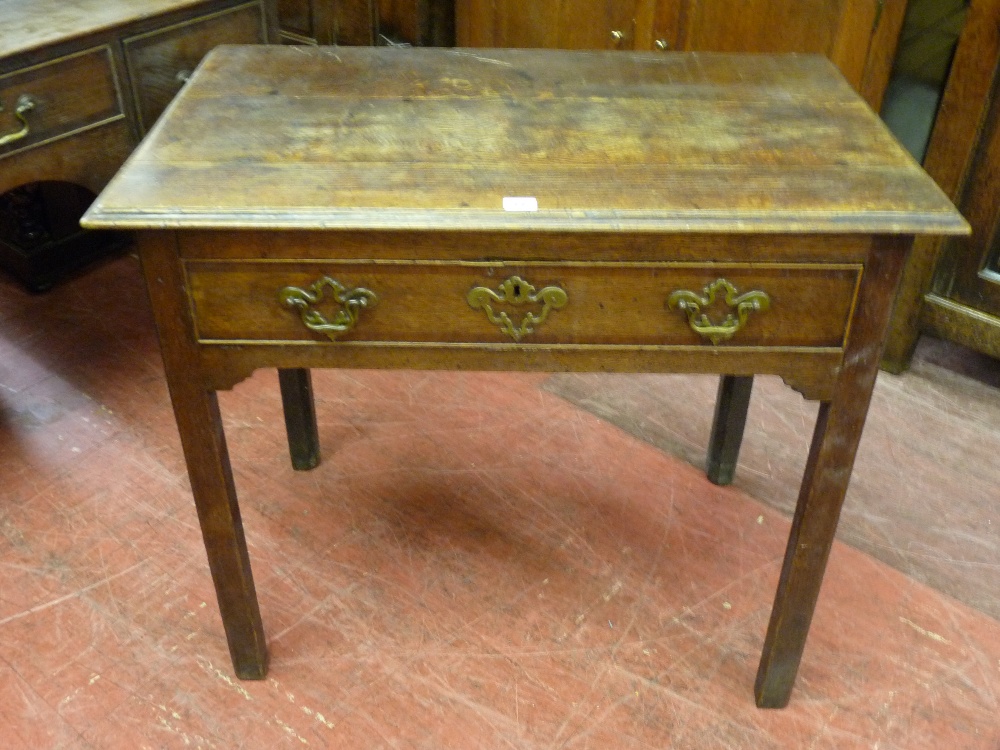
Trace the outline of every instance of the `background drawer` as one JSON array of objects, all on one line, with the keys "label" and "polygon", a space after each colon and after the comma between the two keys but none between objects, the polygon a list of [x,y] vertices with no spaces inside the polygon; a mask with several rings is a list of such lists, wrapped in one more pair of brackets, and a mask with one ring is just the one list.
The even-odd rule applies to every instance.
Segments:
[{"label": "background drawer", "polygon": [[0,159],[4,156],[77,131],[87,126],[121,116],[122,110],[114,76],[109,47],[103,46],[23,69],[0,77],[0,137],[22,129],[22,124],[14,114],[19,99],[23,96],[30,97],[34,105],[25,115],[28,127],[27,135],[0,148]]},{"label": "background drawer", "polygon": [[184,82],[205,55],[216,46],[224,44],[246,44],[263,43],[267,41],[266,21],[261,3],[254,2],[124,40],[126,59],[138,108],[139,122],[142,132],[148,130],[180,89]]},{"label": "background drawer", "polygon": [[[742,329],[719,346],[790,347],[842,347],[861,272],[861,265],[721,264],[651,263],[624,264],[470,263],[439,261],[364,263],[321,261],[283,262],[251,261],[187,261],[188,287],[200,341],[310,341],[330,343],[328,337],[307,328],[299,312],[280,302],[279,292],[288,285],[305,290],[326,275],[348,289],[363,288],[377,295],[377,304],[361,309],[355,327],[337,336],[337,341],[414,342],[461,344],[548,344],[682,346],[712,344],[692,329],[683,310],[671,309],[667,302],[673,292],[686,289],[701,295],[706,286],[723,277],[741,292],[764,291],[771,301],[768,310],[751,313]],[[478,286],[498,292],[502,283],[515,276],[520,277],[524,295],[552,286],[566,293],[565,305],[555,305],[533,331],[515,337],[469,303],[469,292]],[[504,310],[518,328],[527,312],[541,316],[543,302],[513,304],[508,300],[493,303],[495,315]],[[309,307],[331,322],[342,308],[327,287],[323,300]],[[724,320],[727,309],[721,298],[707,312],[713,320]]]}]

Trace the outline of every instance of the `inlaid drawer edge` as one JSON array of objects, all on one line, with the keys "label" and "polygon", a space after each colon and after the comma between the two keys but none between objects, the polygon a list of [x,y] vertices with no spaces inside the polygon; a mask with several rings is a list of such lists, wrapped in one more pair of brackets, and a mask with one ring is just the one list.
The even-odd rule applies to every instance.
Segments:
[{"label": "inlaid drawer edge", "polygon": [[[735,354],[768,353],[795,354],[804,356],[842,353],[843,347],[789,346],[742,346],[734,345],[713,349],[709,346],[681,344],[650,345],[634,344],[527,343],[523,342],[504,343],[417,341],[359,341],[343,340],[336,343],[336,348],[414,349],[468,350],[502,352],[532,351],[597,352],[647,352],[666,353],[723,352]],[[280,346],[329,348],[329,342],[320,340],[254,339],[221,339],[197,338],[198,343],[203,345],[229,347],[255,347]]]},{"label": "inlaid drawer edge", "polygon": [[449,266],[468,268],[478,268],[512,266],[586,268],[607,268],[692,269],[722,267],[746,270],[762,269],[819,271],[823,270],[840,271],[860,270],[864,267],[862,262],[814,261],[800,263],[781,261],[719,261],[705,260],[653,261],[523,260],[513,260],[499,257],[495,259],[473,260],[370,258],[335,258],[331,259],[305,258],[218,259],[212,258],[187,258],[182,261],[186,268],[221,266],[229,267],[248,266],[293,266],[310,265],[355,266],[359,265],[420,267]]}]

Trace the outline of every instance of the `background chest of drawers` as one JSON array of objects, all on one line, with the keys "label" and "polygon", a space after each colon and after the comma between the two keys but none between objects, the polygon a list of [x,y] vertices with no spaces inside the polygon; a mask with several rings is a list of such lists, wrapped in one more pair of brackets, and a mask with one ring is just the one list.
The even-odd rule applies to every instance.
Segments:
[{"label": "background chest of drawers", "polygon": [[207,52],[219,44],[276,42],[277,26],[273,0],[80,0],[71,4],[57,0],[0,0],[3,33],[0,37],[0,265],[36,291],[50,286],[55,279],[107,249],[107,238],[78,231],[76,222],[92,198],[109,180]]},{"label": "background chest of drawers", "polygon": [[370,46],[374,45],[453,46],[455,39],[455,0],[277,0],[277,6],[281,40],[289,44]]}]

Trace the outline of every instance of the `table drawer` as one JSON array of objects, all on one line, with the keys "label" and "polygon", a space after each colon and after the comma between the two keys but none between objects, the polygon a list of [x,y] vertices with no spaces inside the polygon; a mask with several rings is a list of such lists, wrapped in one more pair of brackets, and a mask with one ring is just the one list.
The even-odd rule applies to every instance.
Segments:
[{"label": "table drawer", "polygon": [[74,132],[91,125],[123,115],[109,49],[103,46],[0,76],[0,154],[0,158]]},{"label": "table drawer", "polygon": [[534,344],[664,346],[842,347],[862,270],[861,264],[795,264],[593,263],[402,261],[353,263],[349,261],[188,261],[184,262],[197,334],[201,342],[344,342],[453,344],[457,345]]},{"label": "table drawer", "polygon": [[143,132],[149,129],[179,90],[204,56],[215,47],[224,44],[258,44],[266,42],[266,23],[261,2],[253,2],[127,39],[124,43],[127,63],[139,112],[140,125]]}]

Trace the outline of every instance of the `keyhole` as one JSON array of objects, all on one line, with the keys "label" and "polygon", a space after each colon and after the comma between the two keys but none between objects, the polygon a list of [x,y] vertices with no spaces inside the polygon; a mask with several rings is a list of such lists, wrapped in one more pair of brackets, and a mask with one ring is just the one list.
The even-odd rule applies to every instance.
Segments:
[{"label": "keyhole", "polygon": [[515,298],[520,296],[521,292],[521,288],[519,284],[515,284],[513,288],[514,296]]}]

